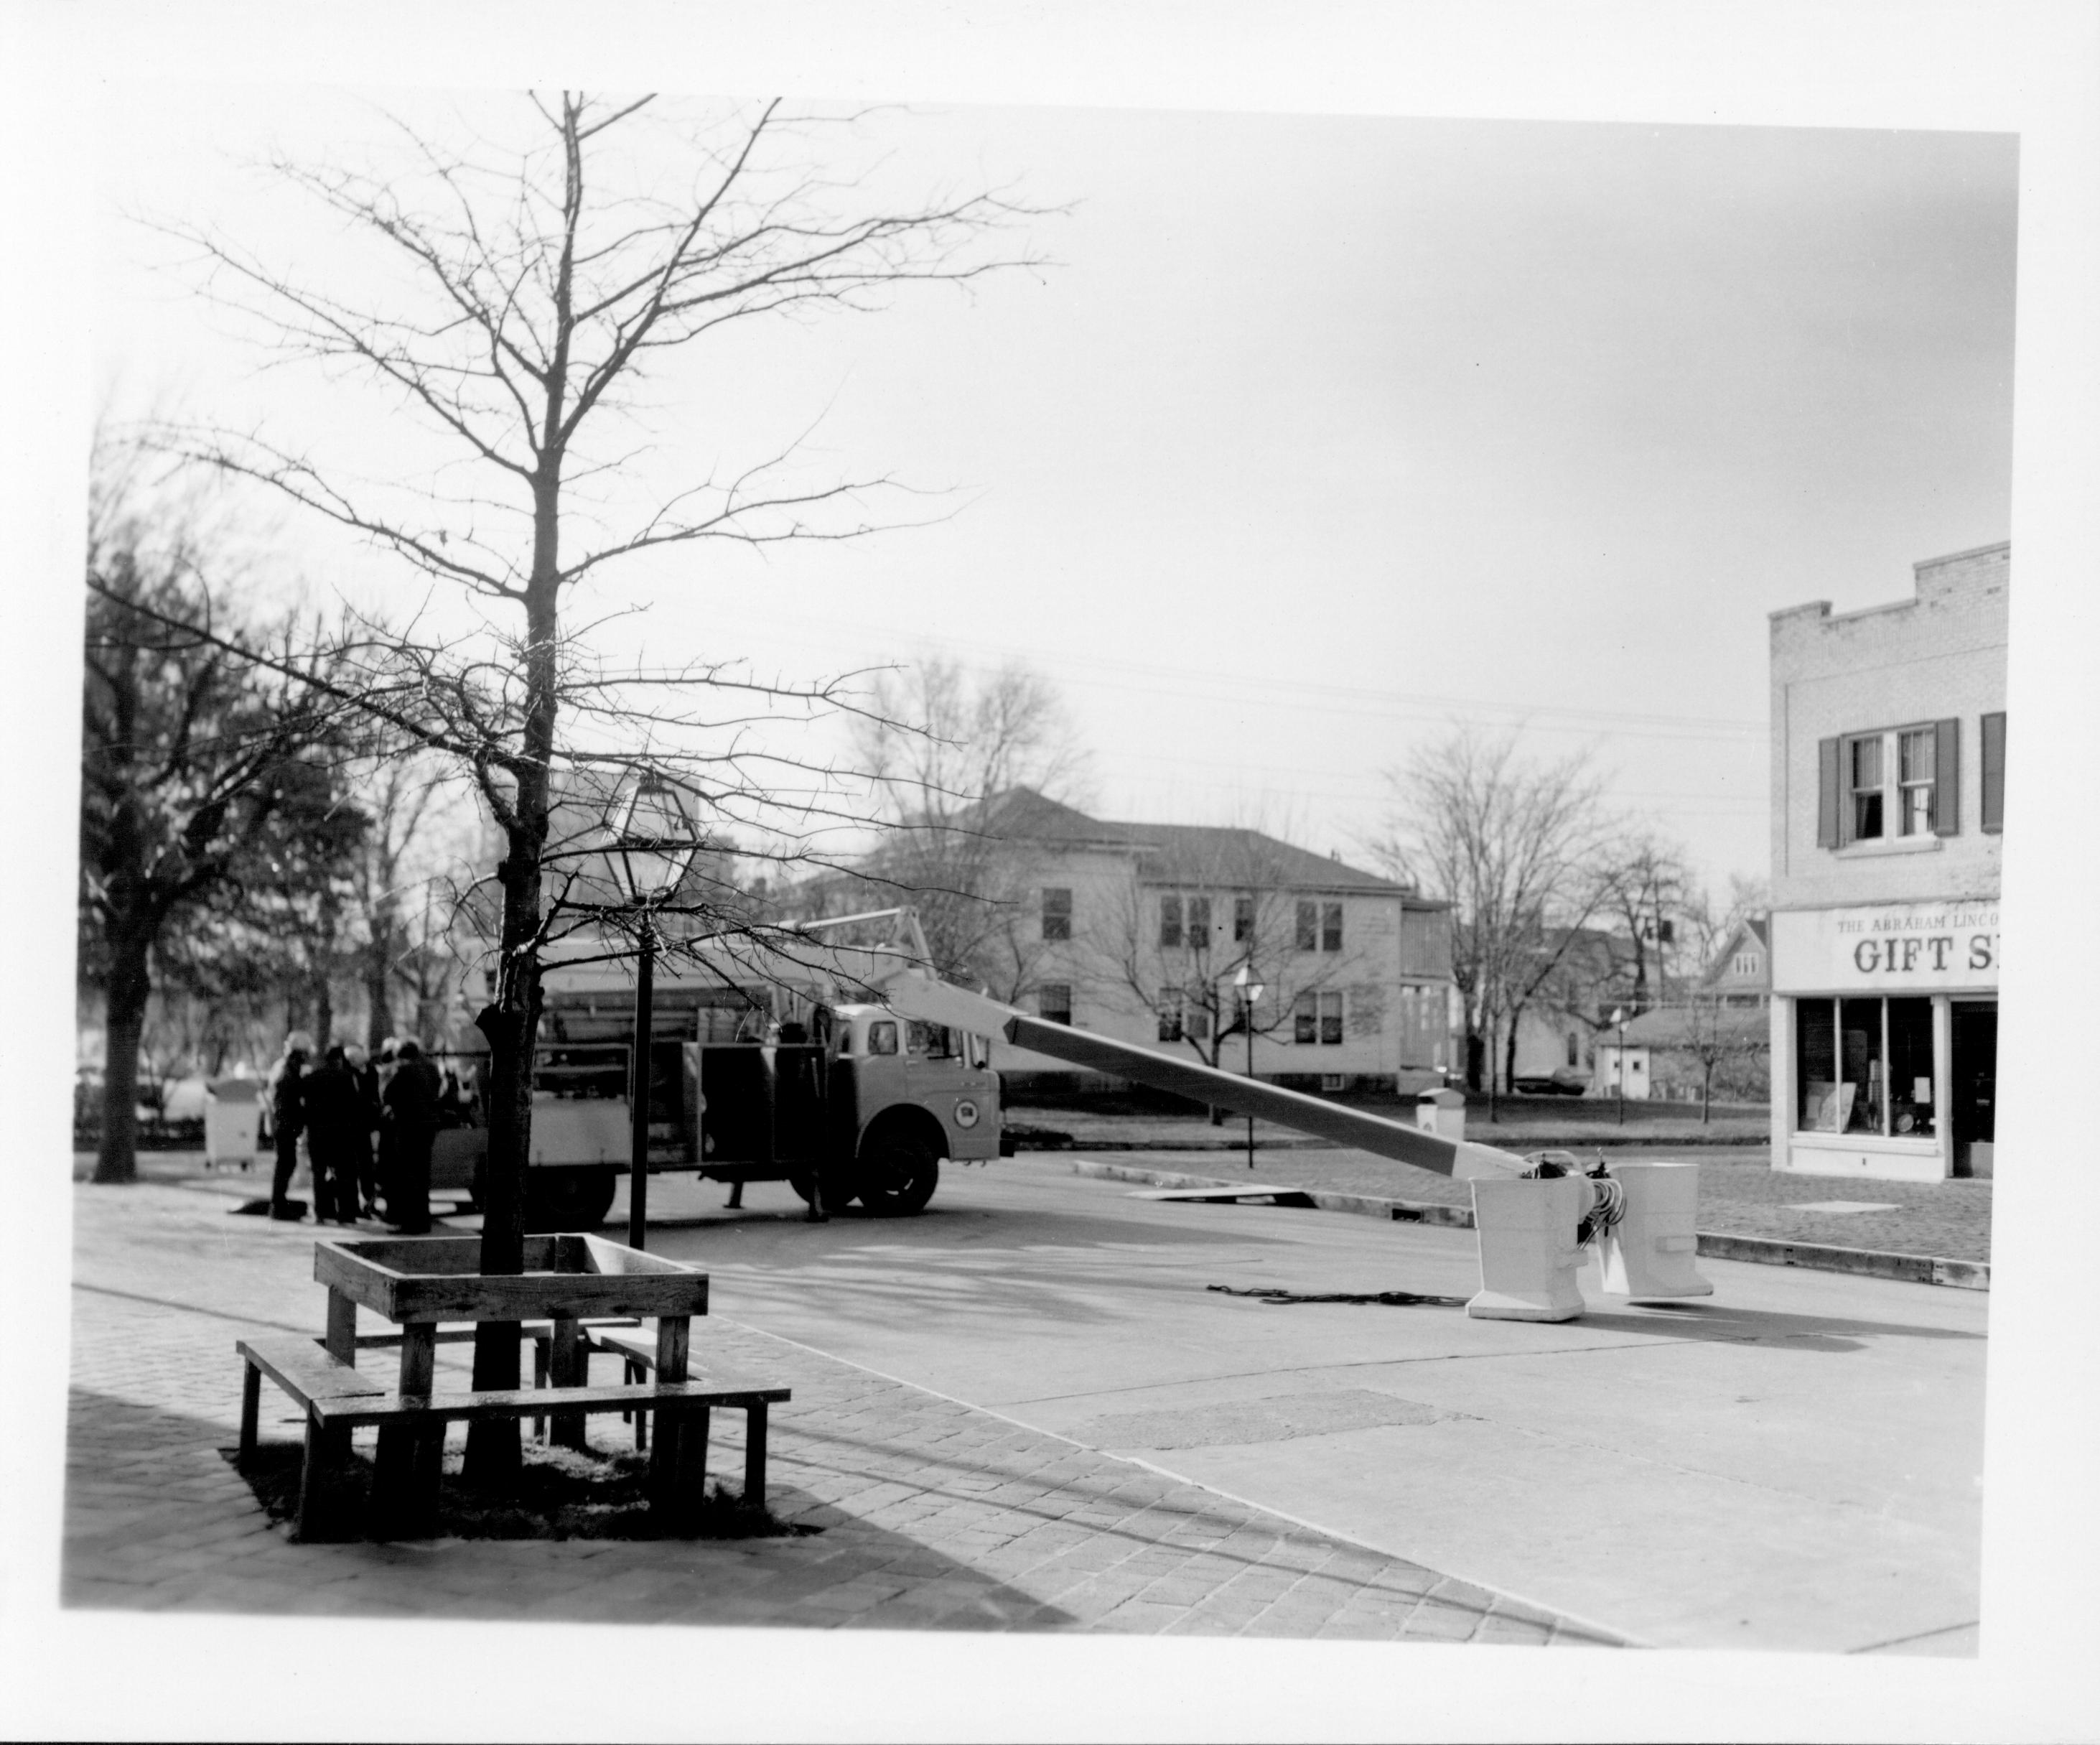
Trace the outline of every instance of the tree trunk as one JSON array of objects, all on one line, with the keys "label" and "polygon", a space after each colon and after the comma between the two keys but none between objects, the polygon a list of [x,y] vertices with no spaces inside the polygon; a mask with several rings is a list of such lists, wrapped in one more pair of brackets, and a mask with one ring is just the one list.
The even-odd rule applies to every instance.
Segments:
[{"label": "tree trunk", "polygon": [[1714,1068],[1712,1062],[1708,1062],[1705,1067],[1702,1082],[1702,1107],[1701,1118],[1702,1124],[1709,1124],[1710,1117],[1710,1103],[1711,1082]]},{"label": "tree trunk", "polygon": [[394,931],[390,916],[375,915],[371,921],[372,939],[362,956],[362,978],[368,1007],[366,1046],[375,1058],[386,1038],[394,1035],[390,1004],[390,974]]},{"label": "tree trunk", "polygon": [[112,960],[105,997],[105,1073],[102,1129],[94,1181],[99,1183],[130,1183],[136,1180],[136,1110],[139,1055],[151,986],[148,953],[150,929],[135,916],[112,928]]}]

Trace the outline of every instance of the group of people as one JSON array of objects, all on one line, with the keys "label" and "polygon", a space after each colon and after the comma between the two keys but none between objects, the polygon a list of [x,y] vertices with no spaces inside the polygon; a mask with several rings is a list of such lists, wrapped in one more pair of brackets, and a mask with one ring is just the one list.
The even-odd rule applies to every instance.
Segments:
[{"label": "group of people", "polygon": [[295,1220],[302,1215],[288,1197],[302,1135],[307,1142],[314,1184],[316,1222],[350,1225],[362,1217],[381,1217],[400,1234],[426,1234],[430,1227],[429,1198],[432,1144],[439,1124],[443,1085],[438,1068],[414,1040],[386,1039],[375,1059],[355,1045],[332,1045],[315,1065],[313,1037],[296,1029],[289,1034],[271,1076],[270,1106],[276,1158],[270,1206],[271,1218]]}]

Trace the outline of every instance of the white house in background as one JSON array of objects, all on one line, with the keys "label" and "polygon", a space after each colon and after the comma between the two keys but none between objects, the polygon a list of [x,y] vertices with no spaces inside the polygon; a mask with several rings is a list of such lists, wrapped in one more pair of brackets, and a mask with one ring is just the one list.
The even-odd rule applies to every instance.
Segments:
[{"label": "white house in background", "polygon": [[[1422,1089],[1458,1066],[1457,1000],[1450,969],[1449,905],[1400,883],[1251,829],[1102,820],[1018,787],[986,802],[973,826],[1000,842],[1004,864],[1001,884],[1020,903],[1030,956],[1019,999],[1045,1018],[1207,1058],[1225,1032],[1220,1065],[1238,1072],[1248,1066],[1246,1031],[1238,1025],[1234,979],[1244,967],[1264,991],[1256,1007],[1251,1069],[1260,1078],[1311,1089]],[[1012,1075],[1072,1074],[1066,1063],[999,1044],[992,1063]]]},{"label": "white house in background", "polygon": [[1772,886],[1771,1033],[1773,1168],[1803,1173],[1919,1180],[1993,1173],[2010,546],[2001,543],[1917,563],[1913,598],[1839,616],[1824,601],[1774,613],[1771,621]]}]

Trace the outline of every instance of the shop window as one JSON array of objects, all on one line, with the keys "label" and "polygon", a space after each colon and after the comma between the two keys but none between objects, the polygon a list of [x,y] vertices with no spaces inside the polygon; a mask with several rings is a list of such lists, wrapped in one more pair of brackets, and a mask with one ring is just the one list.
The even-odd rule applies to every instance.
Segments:
[{"label": "shop window", "polygon": [[1931,1001],[1926,998],[1803,999],[1796,1003],[1797,1128],[1802,1130],[1929,1138],[1935,1133]]},{"label": "shop window", "polygon": [[1041,891],[1041,914],[1042,939],[1047,942],[1069,941],[1072,936],[1072,892],[1070,888],[1045,887]]},{"label": "shop window", "polygon": [[1167,895],[1161,897],[1158,943],[1162,949],[1177,948],[1182,944],[1183,933],[1182,903],[1179,895]]},{"label": "shop window", "polygon": [[1343,1040],[1343,999],[1341,993],[1307,992],[1298,995],[1293,1006],[1293,1041],[1299,1045],[1339,1045]]},{"label": "shop window", "polygon": [[1253,897],[1243,895],[1234,898],[1233,942],[1237,944],[1249,944],[1255,941],[1255,903]]},{"label": "shop window", "polygon": [[1981,787],[1980,827],[1985,833],[1999,833],[2002,829],[2005,753],[2005,713],[1996,712],[1981,716]]},{"label": "shop window", "polygon": [[1070,1026],[1072,1022],[1072,989],[1070,984],[1045,983],[1040,986],[1037,993],[1038,1015],[1043,1021]]}]

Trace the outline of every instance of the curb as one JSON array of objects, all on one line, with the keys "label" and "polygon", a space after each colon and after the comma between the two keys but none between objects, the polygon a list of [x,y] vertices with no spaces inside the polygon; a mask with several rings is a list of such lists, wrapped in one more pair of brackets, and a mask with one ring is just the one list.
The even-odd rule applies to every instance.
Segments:
[{"label": "curb", "polygon": [[[1989,1263],[1859,1249],[1703,1230],[1697,1235],[1697,1253],[1705,1257],[1829,1271],[1965,1289],[1988,1291],[1991,1286]],[[1413,1202],[1312,1188],[1295,1190],[1318,1209],[1433,1226],[1471,1230],[1475,1222],[1470,1208],[1440,1203]],[[1070,1164],[1074,1174],[1168,1188],[1232,1187],[1231,1182],[1079,1158]]]}]

